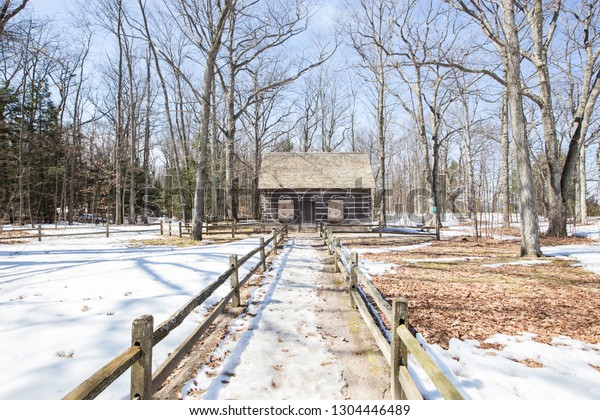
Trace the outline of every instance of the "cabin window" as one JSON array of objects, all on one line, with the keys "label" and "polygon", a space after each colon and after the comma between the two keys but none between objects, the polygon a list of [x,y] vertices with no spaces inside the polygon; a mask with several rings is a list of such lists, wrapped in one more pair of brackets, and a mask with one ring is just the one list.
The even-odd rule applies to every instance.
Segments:
[{"label": "cabin window", "polygon": [[289,199],[278,199],[278,218],[279,222],[284,223],[291,223],[294,219],[294,204],[293,200]]},{"label": "cabin window", "polygon": [[344,213],[343,210],[344,204],[342,200],[328,200],[328,221],[334,223],[343,221],[343,217]]}]

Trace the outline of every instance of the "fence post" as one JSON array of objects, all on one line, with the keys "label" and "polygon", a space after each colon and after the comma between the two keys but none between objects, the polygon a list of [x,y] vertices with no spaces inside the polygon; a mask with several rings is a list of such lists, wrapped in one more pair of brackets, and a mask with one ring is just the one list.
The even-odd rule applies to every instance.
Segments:
[{"label": "fence post", "polygon": [[262,265],[263,272],[266,272],[266,263],[265,244],[264,237],[260,237],[260,253]]},{"label": "fence post", "polygon": [[109,235],[109,222],[108,217],[107,215],[106,231],[106,236],[108,239]]},{"label": "fence post", "polygon": [[340,250],[340,240],[339,238],[335,238],[334,243],[334,254],[333,252],[334,260],[334,272],[341,272],[338,265],[338,261],[340,260],[339,254]]},{"label": "fence post", "polygon": [[235,220],[233,220],[232,225],[231,233],[232,237],[232,239],[235,239],[236,224]]},{"label": "fence post", "polygon": [[277,255],[278,241],[277,229],[273,229],[272,233],[273,235],[273,246],[274,254]]},{"label": "fence post", "polygon": [[168,228],[169,236],[172,236],[172,223],[173,222],[169,221]]},{"label": "fence post", "polygon": [[164,235],[164,224],[163,220],[160,220],[160,234],[161,236]]},{"label": "fence post", "polygon": [[42,241],[42,237],[41,228],[42,230],[41,224],[38,224],[38,241]]},{"label": "fence post", "polygon": [[350,258],[350,268],[349,285],[348,287],[350,303],[351,308],[357,309],[357,305],[355,301],[353,292],[357,291],[358,271],[358,253],[352,251]]},{"label": "fence post", "polygon": [[406,399],[406,395],[400,386],[399,377],[399,372],[400,366],[404,366],[408,369],[408,353],[406,347],[395,330],[402,324],[408,325],[408,304],[406,300],[402,298],[397,298],[392,301],[391,346],[391,381],[392,399]]},{"label": "fence post", "polygon": [[379,238],[382,238],[382,224],[380,220],[379,223]]},{"label": "fence post", "polygon": [[134,320],[132,327],[132,346],[140,346],[142,354],[140,358],[131,366],[131,379],[130,398],[133,399],[147,400],[151,398],[152,388],[152,360],[153,338],[153,315],[144,315]]},{"label": "fence post", "polygon": [[234,291],[232,299],[232,307],[240,307],[240,292],[239,287],[238,264],[238,258],[236,254],[232,254],[234,255],[230,255],[230,266],[234,269],[231,275],[230,280],[231,287]]}]

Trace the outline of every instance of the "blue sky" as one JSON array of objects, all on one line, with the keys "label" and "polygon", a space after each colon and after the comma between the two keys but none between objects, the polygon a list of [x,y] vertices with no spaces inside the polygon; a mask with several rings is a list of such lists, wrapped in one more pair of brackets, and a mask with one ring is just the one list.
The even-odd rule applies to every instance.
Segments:
[{"label": "blue sky", "polygon": [[27,7],[30,10],[40,14],[58,18],[65,12],[66,6],[74,2],[74,0],[30,0]]}]

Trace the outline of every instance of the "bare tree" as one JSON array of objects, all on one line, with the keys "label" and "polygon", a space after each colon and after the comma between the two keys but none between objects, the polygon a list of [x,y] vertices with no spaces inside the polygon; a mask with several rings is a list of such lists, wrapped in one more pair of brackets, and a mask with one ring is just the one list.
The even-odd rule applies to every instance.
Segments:
[{"label": "bare tree", "polygon": [[259,176],[262,160],[263,152],[277,144],[280,140],[291,133],[296,126],[288,121],[292,114],[292,104],[286,104],[284,96],[285,84],[275,89],[266,90],[262,87],[271,85],[279,72],[277,68],[280,64],[281,60],[270,60],[262,57],[255,62],[255,68],[250,70],[253,82],[253,92],[259,93],[251,106],[247,108],[242,118],[243,129],[252,140],[252,149],[253,153],[252,166],[253,170],[252,179],[252,214],[257,220],[260,216],[260,197],[258,188]]},{"label": "bare tree", "polygon": [[179,203],[182,215],[182,221],[186,223],[186,201],[184,191],[183,177],[181,167],[181,156],[180,149],[177,145],[175,139],[174,126],[171,115],[171,109],[167,84],[160,64],[159,53],[150,30],[145,4],[142,0],[138,0],[138,4],[140,9],[142,20],[142,32],[146,38],[154,61],[154,66],[162,89],[164,104],[165,114],[167,121],[167,134],[169,143],[175,160],[174,164],[175,168],[179,194]]},{"label": "bare tree", "polygon": [[226,96],[227,122],[225,133],[225,189],[227,218],[237,219],[236,199],[234,185],[234,162],[237,124],[243,114],[263,93],[291,83],[306,73],[324,63],[335,51],[335,47],[330,50],[326,48],[319,50],[314,60],[303,60],[299,63],[290,64],[289,74],[279,70],[276,77],[270,78],[271,84],[260,87],[259,91],[253,90],[252,81],[248,80],[248,89],[244,93],[240,77],[243,72],[247,72],[252,63],[275,50],[279,49],[291,40],[307,30],[310,13],[309,4],[302,0],[290,0],[286,2],[262,4],[256,1],[238,0],[230,12],[227,39],[225,44],[227,55],[224,59],[226,64],[217,70]]},{"label": "bare tree", "polygon": [[388,123],[386,116],[387,112],[387,101],[389,64],[387,60],[386,47],[388,47],[392,39],[392,26],[389,19],[393,14],[394,3],[387,0],[358,0],[357,9],[352,16],[349,27],[349,33],[354,51],[359,55],[362,67],[370,73],[373,86],[376,92],[376,120],[378,147],[378,169],[376,178],[377,184],[377,201],[379,205],[379,221],[386,226],[386,159],[386,130]]},{"label": "bare tree", "polygon": [[188,36],[205,57],[204,70],[202,84],[201,105],[199,119],[199,133],[198,138],[199,146],[196,173],[196,186],[194,194],[194,205],[192,219],[192,240],[202,240],[202,227],[205,211],[205,190],[208,183],[206,170],[207,148],[211,136],[209,131],[211,111],[211,103],[216,66],[216,62],[223,43],[223,36],[230,13],[235,6],[236,0],[215,1],[211,0],[179,0],[178,5],[178,10],[185,23],[184,28]]},{"label": "bare tree", "polygon": [[6,26],[8,22],[12,19],[20,12],[25,8],[29,0],[23,0],[15,2],[11,7],[12,0],[4,0],[2,7],[0,9],[0,37],[4,35]]},{"label": "bare tree", "polygon": [[[569,185],[578,163],[580,170],[579,176],[580,190],[579,204],[581,221],[585,221],[586,216],[585,155],[585,146],[594,110],[600,94],[600,33],[598,29],[600,21],[600,5],[594,1],[584,1],[582,11],[567,9],[567,14],[575,20],[572,30],[566,32],[567,38],[565,58],[566,72],[569,77],[569,90],[568,95],[572,120],[570,130],[571,138],[560,181],[562,198],[566,201]],[[576,83],[576,73],[580,74],[579,79]],[[577,63],[577,57],[582,57],[581,62]]]},{"label": "bare tree", "polygon": [[503,227],[510,227],[511,220],[510,195],[510,147],[509,124],[509,119],[507,93],[504,90],[502,97],[502,106],[500,111],[501,127],[502,160],[502,172],[503,194]]},{"label": "bare tree", "polygon": [[[519,200],[522,229],[521,242],[521,256],[541,256],[539,237],[539,221],[536,208],[525,116],[523,105],[523,82],[521,76],[521,43],[516,15],[517,3],[513,0],[503,0],[499,2],[483,0],[456,1],[452,0],[446,0],[463,12],[479,26],[486,37],[492,42],[504,66],[505,72],[504,78],[497,75],[492,71],[482,71],[487,75],[506,86],[513,142],[515,146],[517,169],[517,175],[519,183]],[[466,68],[455,63],[454,66],[466,70]]]}]

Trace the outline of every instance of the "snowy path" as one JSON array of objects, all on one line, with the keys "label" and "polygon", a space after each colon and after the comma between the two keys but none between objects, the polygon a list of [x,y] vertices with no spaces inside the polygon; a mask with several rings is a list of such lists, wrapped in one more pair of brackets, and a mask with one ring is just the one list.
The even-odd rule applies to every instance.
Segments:
[{"label": "snowy path", "polygon": [[342,389],[346,386],[342,375],[343,367],[326,347],[319,330],[316,309],[318,301],[317,292],[317,280],[324,267],[318,253],[311,245],[311,239],[293,238],[288,241],[284,250],[277,259],[262,286],[255,291],[249,302],[248,313],[237,319],[232,326],[228,335],[212,356],[211,362],[200,369],[196,378],[185,386],[182,393],[185,398],[226,399],[343,399]]}]

